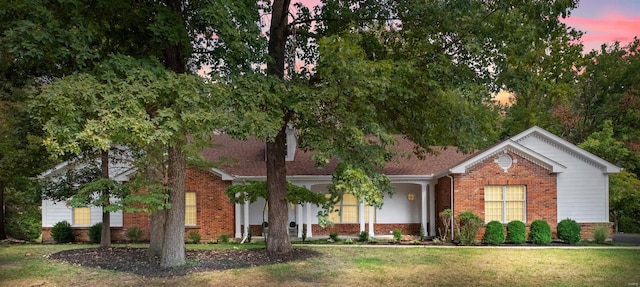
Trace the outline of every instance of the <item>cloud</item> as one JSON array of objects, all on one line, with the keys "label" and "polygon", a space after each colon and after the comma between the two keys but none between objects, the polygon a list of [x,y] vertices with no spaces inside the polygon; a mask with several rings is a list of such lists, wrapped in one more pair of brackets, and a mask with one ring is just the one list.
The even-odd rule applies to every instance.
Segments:
[{"label": "cloud", "polygon": [[610,43],[618,41],[624,44],[632,41],[635,36],[640,36],[640,16],[630,16],[615,12],[607,12],[602,16],[597,18],[577,17],[569,17],[563,20],[564,23],[579,30],[587,32],[581,39],[585,46],[585,51],[595,49],[604,43]]}]

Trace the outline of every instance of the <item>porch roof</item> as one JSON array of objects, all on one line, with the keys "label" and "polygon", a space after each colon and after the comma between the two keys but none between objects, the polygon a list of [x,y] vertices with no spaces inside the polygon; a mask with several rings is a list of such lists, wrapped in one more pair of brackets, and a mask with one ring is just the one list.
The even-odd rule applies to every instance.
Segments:
[{"label": "porch roof", "polygon": [[[249,138],[245,140],[237,140],[223,134],[214,137],[213,146],[202,150],[202,154],[206,160],[220,163],[217,169],[231,176],[266,176],[265,153],[265,141]],[[473,155],[460,153],[456,147],[432,147],[438,154],[426,154],[422,160],[412,153],[416,144],[401,136],[397,136],[396,152],[401,156],[397,156],[385,166],[384,173],[388,175],[430,175],[439,173]],[[331,175],[337,165],[338,161],[334,159],[322,168],[317,168],[312,157],[312,153],[297,149],[294,160],[286,162],[287,176],[324,176]]]}]

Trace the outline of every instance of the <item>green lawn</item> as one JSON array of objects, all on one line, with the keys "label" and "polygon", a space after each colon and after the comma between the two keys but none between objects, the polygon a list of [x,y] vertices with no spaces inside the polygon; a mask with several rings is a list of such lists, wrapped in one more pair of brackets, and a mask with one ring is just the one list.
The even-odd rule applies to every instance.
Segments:
[{"label": "green lawn", "polygon": [[[184,277],[164,278],[145,278],[132,274],[75,266],[63,262],[47,259],[47,255],[64,249],[94,247],[89,245],[1,245],[0,250],[0,286],[173,286],[396,286],[637,286],[640,281],[640,249],[575,248],[559,249],[534,248],[526,249],[500,248],[479,248],[411,247],[407,248],[344,246],[328,246],[316,247],[295,245],[298,248],[314,248],[324,255],[307,261],[222,271],[216,271],[190,274]],[[188,245],[188,248],[215,248],[226,247],[220,245]]]}]

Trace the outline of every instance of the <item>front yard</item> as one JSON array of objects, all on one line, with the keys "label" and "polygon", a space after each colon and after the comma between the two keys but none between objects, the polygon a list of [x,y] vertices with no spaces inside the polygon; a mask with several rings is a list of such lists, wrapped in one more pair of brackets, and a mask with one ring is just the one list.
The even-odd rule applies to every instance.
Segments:
[{"label": "front yard", "polygon": [[[0,245],[0,286],[229,286],[382,286],[386,285],[403,286],[615,286],[637,286],[640,282],[640,249],[585,248],[575,247],[557,249],[557,248],[426,247],[420,246],[410,247],[325,246],[318,247],[295,245],[295,248],[307,248],[317,251],[322,254],[307,260],[217,271],[195,272],[183,276],[161,277],[150,277],[124,272],[85,267],[50,259],[48,255],[64,250],[80,248],[94,248],[96,245]],[[229,249],[229,256],[233,256],[233,250],[257,245],[214,245],[186,245],[191,249],[205,249],[222,248]],[[187,264],[196,264],[195,260]]]}]

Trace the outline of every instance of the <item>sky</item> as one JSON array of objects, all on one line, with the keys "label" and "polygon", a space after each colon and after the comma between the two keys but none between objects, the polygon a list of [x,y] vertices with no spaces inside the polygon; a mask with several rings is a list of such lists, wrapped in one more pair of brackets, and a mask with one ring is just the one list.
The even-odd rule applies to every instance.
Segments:
[{"label": "sky", "polygon": [[565,19],[564,23],[586,33],[582,38],[585,52],[597,49],[604,43],[612,43],[619,40],[622,44],[630,43],[635,35],[640,37],[640,0],[581,0],[577,9],[573,10],[570,17]]},{"label": "sky", "polygon": [[[580,0],[579,7],[571,11],[571,14],[568,18],[564,19],[564,23],[586,33],[582,38],[584,46],[585,53],[598,48],[604,43],[612,43],[615,41],[619,41],[623,44],[631,42],[634,36],[640,36],[640,0]],[[308,6],[313,6],[319,4],[321,0],[301,0],[301,2]],[[294,0],[292,3],[299,2]]]}]

